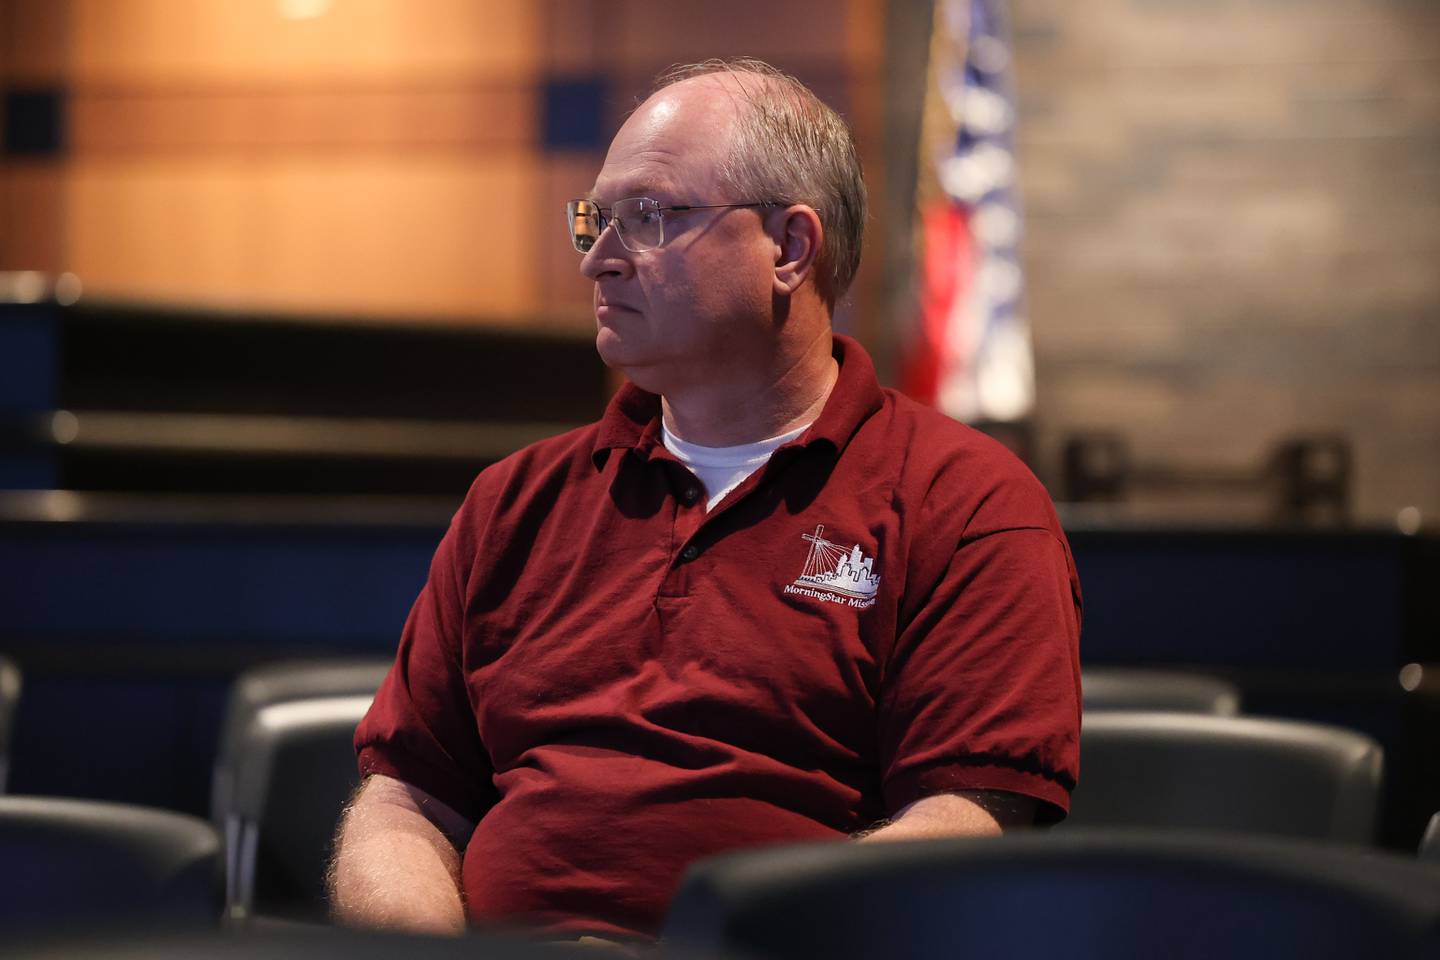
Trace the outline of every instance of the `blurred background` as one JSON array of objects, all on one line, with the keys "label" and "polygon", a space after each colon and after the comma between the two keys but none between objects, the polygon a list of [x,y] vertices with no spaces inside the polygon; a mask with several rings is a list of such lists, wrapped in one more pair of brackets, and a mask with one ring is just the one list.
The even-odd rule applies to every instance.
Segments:
[{"label": "blurred background", "polygon": [[873,207],[861,273],[836,322],[874,354],[883,379],[997,435],[1023,456],[1060,502],[1086,591],[1085,663],[1200,668],[1238,683],[1250,711],[1334,722],[1368,732],[1387,748],[1383,842],[1411,847],[1440,800],[1440,60],[1440,9],[1425,0],[1015,0],[1011,3],[774,0],[0,0],[0,646],[26,677],[8,760],[12,791],[124,800],[203,813],[226,690],[239,670],[276,658],[388,653],[427,570],[429,555],[475,471],[528,442],[596,418],[616,384],[593,355],[590,292],[563,229],[562,204],[589,189],[613,131],[662,67],[713,56],[755,55],[797,75],[852,123],[865,165]]}]

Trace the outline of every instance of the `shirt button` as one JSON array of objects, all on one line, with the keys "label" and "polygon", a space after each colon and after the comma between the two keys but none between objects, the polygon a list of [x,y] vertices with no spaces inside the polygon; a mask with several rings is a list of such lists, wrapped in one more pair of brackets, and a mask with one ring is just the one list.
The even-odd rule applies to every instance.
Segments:
[{"label": "shirt button", "polygon": [[699,554],[699,550],[695,545],[691,544],[682,549],[680,556],[683,562],[692,562]]},{"label": "shirt button", "polygon": [[688,505],[694,504],[697,500],[700,492],[698,487],[691,486],[684,489],[682,496],[683,501]]}]

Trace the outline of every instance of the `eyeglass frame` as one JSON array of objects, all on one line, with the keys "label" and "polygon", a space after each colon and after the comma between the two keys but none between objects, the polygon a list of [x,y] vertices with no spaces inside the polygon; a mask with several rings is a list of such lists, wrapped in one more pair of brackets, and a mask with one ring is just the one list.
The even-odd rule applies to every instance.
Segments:
[{"label": "eyeglass frame", "polygon": [[[647,201],[655,206],[652,212],[659,215],[659,240],[653,245],[637,250],[627,242],[624,227],[617,227],[616,231],[622,246],[632,253],[641,253],[660,248],[665,242],[665,213],[709,209],[778,206],[778,201],[762,201],[710,204],[673,204],[665,207],[652,197],[627,197],[616,201],[610,208],[603,207],[596,201],[584,197],[566,201],[567,222],[574,249],[583,255],[588,253],[599,241],[605,230],[613,223],[624,223],[622,219],[606,213],[606,209],[613,210],[616,205],[630,201]],[[580,247],[581,236],[574,228],[577,205],[582,203],[594,205],[598,227],[589,248]]]}]

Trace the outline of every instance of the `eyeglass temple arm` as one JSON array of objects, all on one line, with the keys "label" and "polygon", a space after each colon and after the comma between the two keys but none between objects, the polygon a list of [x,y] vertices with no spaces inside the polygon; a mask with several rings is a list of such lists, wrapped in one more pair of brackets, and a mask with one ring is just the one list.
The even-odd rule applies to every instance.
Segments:
[{"label": "eyeglass temple arm", "polygon": [[773,201],[761,201],[759,202],[746,202],[692,205],[672,205],[668,207],[660,207],[659,211],[677,211],[681,212],[698,209],[708,209],[734,207],[763,206],[773,205]]}]

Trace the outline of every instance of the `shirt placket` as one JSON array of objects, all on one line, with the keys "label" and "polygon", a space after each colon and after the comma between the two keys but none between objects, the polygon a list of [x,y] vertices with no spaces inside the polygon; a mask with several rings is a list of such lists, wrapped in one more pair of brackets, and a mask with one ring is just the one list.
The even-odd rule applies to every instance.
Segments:
[{"label": "shirt placket", "polygon": [[704,490],[700,481],[678,461],[666,456],[660,456],[669,475],[671,491],[671,550],[669,571],[661,588],[661,596],[681,597],[689,594],[689,567],[703,554],[698,535],[707,520]]}]

